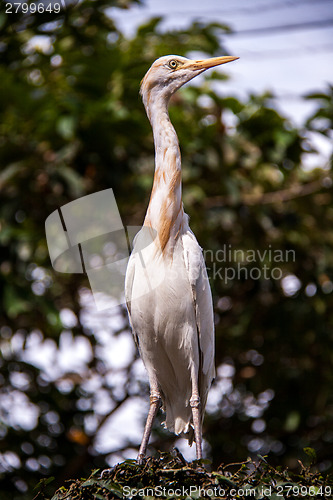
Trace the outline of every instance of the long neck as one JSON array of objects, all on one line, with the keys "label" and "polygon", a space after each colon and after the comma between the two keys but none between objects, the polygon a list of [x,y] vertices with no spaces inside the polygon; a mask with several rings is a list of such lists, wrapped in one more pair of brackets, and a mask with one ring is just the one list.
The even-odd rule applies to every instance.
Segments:
[{"label": "long neck", "polygon": [[156,230],[158,235],[160,247],[163,253],[167,249],[172,250],[181,228],[183,217],[183,212],[181,196],[181,159],[178,140],[175,130],[170,120],[167,108],[167,101],[161,97],[155,99],[151,98],[145,103],[146,111],[152,126],[154,139],[155,151],[155,171],[152,192],[144,224],[149,226]]}]

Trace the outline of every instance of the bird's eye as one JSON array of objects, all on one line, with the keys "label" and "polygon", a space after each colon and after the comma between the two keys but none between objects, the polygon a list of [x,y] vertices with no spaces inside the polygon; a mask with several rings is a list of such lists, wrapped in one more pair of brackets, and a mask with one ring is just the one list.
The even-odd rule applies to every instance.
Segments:
[{"label": "bird's eye", "polygon": [[173,59],[174,60],[170,60],[168,63],[169,67],[172,69],[176,69],[178,66],[178,61],[177,61]]}]

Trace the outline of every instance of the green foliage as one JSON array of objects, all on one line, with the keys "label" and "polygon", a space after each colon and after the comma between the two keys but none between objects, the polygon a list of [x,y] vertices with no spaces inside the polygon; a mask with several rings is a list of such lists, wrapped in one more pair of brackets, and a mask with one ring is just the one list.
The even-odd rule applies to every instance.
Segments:
[{"label": "green foliage", "polygon": [[[195,23],[187,29],[163,32],[160,19],[153,19],[128,40],[106,14],[108,7],[130,7],[132,3],[83,0],[77,7],[57,14],[2,17],[0,127],[0,251],[0,327],[1,339],[0,376],[1,498],[31,498],[31,488],[42,478],[55,477],[59,486],[66,477],[87,476],[92,468],[105,468],[113,453],[97,453],[97,438],[128,401],[147,396],[146,380],[137,376],[137,354],[129,349],[127,366],[116,368],[108,361],[109,352],[99,330],[106,329],[110,339],[130,339],[125,309],[87,323],[88,282],[83,275],[58,274],[51,267],[43,228],[47,216],[59,207],[84,195],[112,187],[125,225],[141,225],[152,185],[154,157],[151,129],[138,95],[141,77],[155,58],[168,53],[189,54],[196,50],[212,56],[225,53],[222,44],[230,29],[223,25]],[[172,99],[170,114],[180,139],[183,161],[184,207],[191,217],[191,226],[204,250],[214,296],[216,323],[217,379],[212,391],[215,403],[209,405],[204,427],[208,454],[215,468],[222,462],[241,461],[248,455],[269,454],[269,462],[295,468],[304,448],[314,448],[320,471],[331,469],[333,402],[332,396],[333,308],[333,217],[331,165],[320,165],[310,170],[302,167],[314,149],[311,133],[332,137],[332,87],[308,95],[319,107],[300,129],[279,113],[273,95],[251,96],[242,102],[232,96],[224,97],[220,73],[212,72],[194,86],[187,86]],[[156,425],[151,449],[168,450],[176,438]],[[85,346],[86,358],[76,367],[63,355],[70,349]],[[125,458],[139,444],[128,439],[115,454]],[[34,36],[49,36],[47,44],[38,48],[30,42]],[[281,252],[291,258],[275,262],[268,252]],[[229,280],[226,272],[237,272],[240,264],[243,271]],[[249,250],[255,253],[255,260],[246,260]],[[45,492],[56,487],[43,481]],[[239,252],[228,257],[228,249]],[[266,265],[267,277],[261,271]],[[97,405],[103,399],[103,410]]]},{"label": "green foliage", "polygon": [[[213,500],[236,498],[242,500],[250,498],[260,499],[297,498],[311,499],[312,497],[329,498],[333,492],[332,478],[310,470],[300,462],[301,472],[294,473],[280,467],[276,469],[269,464],[263,456],[257,463],[249,459],[241,463],[222,465],[216,471],[208,472],[204,467],[204,460],[187,463],[177,449],[175,455],[164,453],[157,458],[149,458],[143,465],[139,465],[133,460],[127,460],[108,470],[103,471],[95,470],[87,480],[77,480],[72,482],[66,487],[62,487],[55,492],[50,500],[63,500],[69,497],[73,500],[113,499],[122,498],[166,498],[193,499],[209,497]],[[50,498],[40,493],[39,500]]]}]

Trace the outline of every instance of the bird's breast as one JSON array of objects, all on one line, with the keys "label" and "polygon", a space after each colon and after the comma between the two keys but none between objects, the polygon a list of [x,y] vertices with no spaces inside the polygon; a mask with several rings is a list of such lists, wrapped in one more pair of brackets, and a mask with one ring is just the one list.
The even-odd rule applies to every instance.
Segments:
[{"label": "bird's breast", "polygon": [[180,236],[176,242],[171,259],[160,252],[157,254],[153,244],[137,251],[135,247],[131,257],[134,270],[130,294],[131,308],[131,322],[134,330],[139,337],[147,337],[144,342],[154,342],[159,339],[166,343],[177,343],[179,348],[185,337],[180,335],[181,330],[191,335],[190,331],[195,325],[195,310],[193,304],[193,296],[185,264],[182,245]]}]

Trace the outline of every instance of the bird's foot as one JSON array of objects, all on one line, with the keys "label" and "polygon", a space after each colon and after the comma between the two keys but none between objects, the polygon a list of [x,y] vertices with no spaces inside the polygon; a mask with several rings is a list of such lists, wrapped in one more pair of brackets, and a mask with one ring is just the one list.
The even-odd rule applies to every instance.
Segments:
[{"label": "bird's foot", "polygon": [[146,460],[146,456],[144,454],[140,454],[140,452],[137,458],[137,461],[139,465],[143,465],[144,464]]},{"label": "bird's foot", "polygon": [[189,465],[188,464],[185,459],[181,453],[178,449],[179,448],[175,447],[171,450],[171,455],[172,455],[180,460],[181,463],[185,466]]}]

